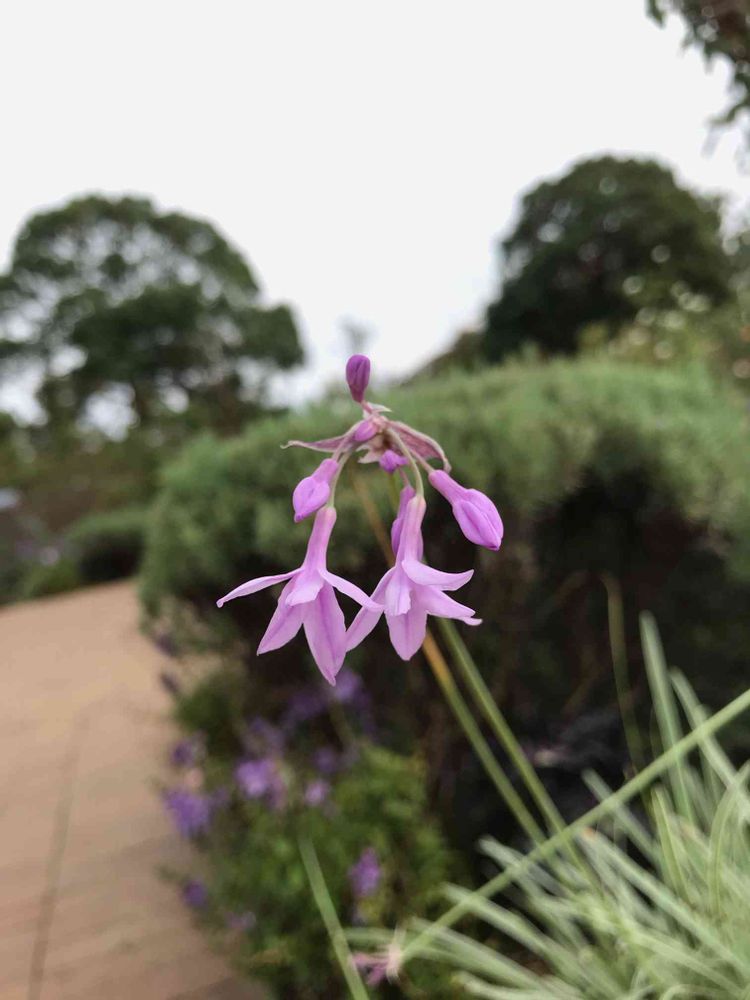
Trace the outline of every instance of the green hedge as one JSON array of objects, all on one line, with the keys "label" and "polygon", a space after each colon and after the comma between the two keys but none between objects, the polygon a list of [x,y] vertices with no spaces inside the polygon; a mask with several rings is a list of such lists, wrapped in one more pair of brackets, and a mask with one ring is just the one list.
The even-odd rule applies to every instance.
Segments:
[{"label": "green hedge", "polygon": [[77,568],[82,581],[89,583],[103,582],[130,576],[136,572],[143,552],[148,512],[142,507],[124,507],[112,511],[92,513],[78,520],[65,535],[65,549]]},{"label": "green hedge", "polygon": [[[496,500],[506,522],[506,539],[499,554],[477,553],[457,531],[444,500],[432,494],[426,527],[426,550],[432,564],[455,570],[474,564],[479,572],[461,595],[486,621],[467,636],[498,696],[529,738],[556,736],[548,720],[568,724],[582,711],[608,705],[612,697],[610,658],[602,573],[613,575],[623,588],[629,645],[635,665],[640,654],[635,621],[643,608],[656,612],[667,641],[707,702],[723,701],[742,675],[741,648],[750,637],[742,609],[750,596],[750,450],[746,404],[699,368],[655,369],[593,359],[491,369],[477,375],[455,375],[386,394],[399,419],[415,424],[444,443],[458,479],[488,492]],[[231,442],[200,438],[165,471],[148,535],[142,575],[142,595],[148,621],[170,624],[175,637],[194,647],[232,644],[252,665],[250,679],[263,699],[312,670],[301,640],[270,656],[255,658],[252,651],[273,609],[273,594],[263,593],[216,611],[214,600],[243,579],[296,566],[304,550],[309,528],[292,524],[290,494],[297,480],[316,465],[314,453],[278,447],[290,437],[311,439],[337,433],[357,417],[350,400],[335,399],[301,414],[262,421]],[[445,722],[431,683],[417,663],[405,668],[388,647],[381,627],[351,658],[376,693],[397,741]],[[383,570],[383,561],[350,482],[350,462],[336,497],[339,515],[331,552],[331,566],[370,590]],[[391,504],[385,476],[368,466],[357,470],[385,518]]]}]

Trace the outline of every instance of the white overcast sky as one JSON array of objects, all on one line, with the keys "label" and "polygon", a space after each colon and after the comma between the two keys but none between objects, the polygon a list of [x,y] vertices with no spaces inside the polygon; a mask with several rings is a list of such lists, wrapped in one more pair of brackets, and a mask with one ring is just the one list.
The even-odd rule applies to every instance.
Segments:
[{"label": "white overcast sky", "polygon": [[369,350],[380,373],[401,374],[448,344],[457,330],[476,323],[497,282],[496,241],[513,220],[519,194],[541,177],[559,173],[574,159],[607,151],[658,156],[694,186],[747,200],[748,180],[737,167],[737,136],[722,137],[713,153],[706,152],[707,120],[726,105],[726,73],[716,66],[709,75],[697,54],[680,50],[680,25],[661,31],[646,17],[644,0],[385,0],[366,3],[359,0],[128,0],[3,1],[0,19],[1,166],[0,261],[4,266],[15,232],[28,214],[86,191],[146,193],[161,205],[210,218],[247,253],[270,301],[289,301],[299,320],[313,367],[287,391],[307,395],[344,361],[343,321],[351,319],[373,331]]}]

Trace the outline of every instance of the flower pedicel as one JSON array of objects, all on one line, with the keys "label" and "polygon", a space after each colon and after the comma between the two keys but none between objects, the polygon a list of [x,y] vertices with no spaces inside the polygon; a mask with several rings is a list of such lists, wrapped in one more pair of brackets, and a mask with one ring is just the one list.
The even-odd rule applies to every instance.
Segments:
[{"label": "flower pedicel", "polygon": [[[385,615],[393,647],[404,660],[412,658],[424,640],[428,615],[456,619],[470,625],[481,624],[471,609],[450,598],[446,591],[456,591],[470,580],[474,572],[447,573],[429,567],[423,560],[422,524],[426,509],[421,465],[434,488],[448,500],[461,530],[471,542],[497,551],[503,538],[503,524],[494,503],[480,491],[463,487],[450,476],[450,465],[441,446],[430,437],[388,416],[388,409],[365,399],[370,374],[370,359],[355,354],[346,365],[346,377],[353,400],[362,406],[362,419],[338,437],[314,442],[292,441],[286,446],[300,446],[331,455],[296,486],[293,496],[294,521],[316,515],[302,566],[287,573],[254,579],[240,585],[216,602],[220,608],[228,600],[249,595],[278,583],[284,583],[275,612],[258,647],[258,653],[269,652],[289,642],[303,628],[315,662],[326,680],[334,685],[347,651],[358,645]],[[387,474],[398,474],[402,480],[399,509],[390,534],[397,563],[388,570],[370,597],[352,583],[327,570],[327,547],[337,517],[334,502],[337,482],[345,462],[357,452],[362,463],[378,463]],[[347,630],[335,591],[346,594],[362,607]],[[431,461],[438,461],[443,468],[432,467]]]}]

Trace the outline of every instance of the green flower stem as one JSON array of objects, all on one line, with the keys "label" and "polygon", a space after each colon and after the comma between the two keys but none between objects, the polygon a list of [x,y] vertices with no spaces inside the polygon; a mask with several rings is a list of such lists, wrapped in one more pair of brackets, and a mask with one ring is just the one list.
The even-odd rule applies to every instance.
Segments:
[{"label": "green flower stem", "polygon": [[353,1000],[369,1000],[368,993],[354,964],[344,933],[337,916],[335,907],[328,891],[316,852],[310,840],[305,838],[300,838],[298,843],[300,852],[313,895],[331,941],[337,959]]}]

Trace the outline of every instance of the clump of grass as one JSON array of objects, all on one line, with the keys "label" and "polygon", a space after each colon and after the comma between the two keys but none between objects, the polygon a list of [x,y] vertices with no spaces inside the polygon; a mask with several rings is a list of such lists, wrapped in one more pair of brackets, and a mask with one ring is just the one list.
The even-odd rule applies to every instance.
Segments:
[{"label": "clump of grass", "polygon": [[[714,736],[720,727],[750,706],[748,691],[710,719],[681,673],[668,672],[653,619],[643,616],[642,634],[661,755],[614,793],[594,774],[587,779],[600,804],[565,830],[557,830],[525,856],[489,838],[480,847],[500,867],[500,874],[478,892],[451,885],[445,890],[453,908],[434,924],[415,922],[404,937],[404,962],[420,957],[449,965],[466,994],[496,1000],[678,1000],[748,1000],[750,993],[750,797],[746,786],[750,764],[735,769]],[[452,928],[463,915],[474,916],[486,926],[481,941]],[[390,937],[385,931],[356,931],[350,936],[382,947]]]}]

